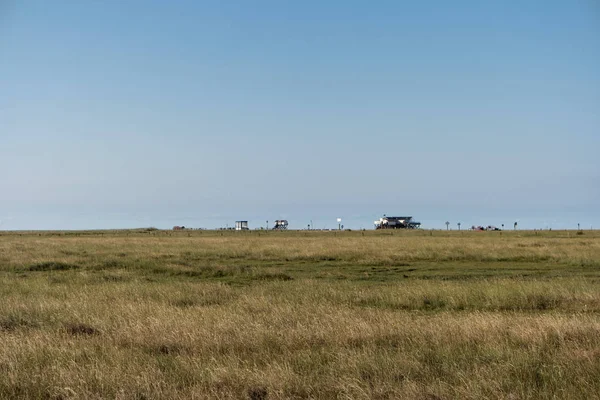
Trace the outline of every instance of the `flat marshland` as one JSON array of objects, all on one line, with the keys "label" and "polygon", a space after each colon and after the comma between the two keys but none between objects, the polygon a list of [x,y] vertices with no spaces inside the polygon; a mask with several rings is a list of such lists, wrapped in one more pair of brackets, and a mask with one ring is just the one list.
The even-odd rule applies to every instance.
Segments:
[{"label": "flat marshland", "polygon": [[551,231],[469,232],[461,231],[246,232],[137,230],[96,232],[0,232],[0,398],[89,399],[301,399],[581,399],[600,398],[600,231]]}]

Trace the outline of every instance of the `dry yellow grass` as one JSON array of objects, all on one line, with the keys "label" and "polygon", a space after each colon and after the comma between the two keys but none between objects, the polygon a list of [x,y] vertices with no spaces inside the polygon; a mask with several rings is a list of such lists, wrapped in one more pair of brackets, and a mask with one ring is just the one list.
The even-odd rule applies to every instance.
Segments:
[{"label": "dry yellow grass", "polygon": [[0,234],[0,398],[111,399],[216,398],[477,399],[600,398],[600,237],[591,231],[579,236],[569,232],[483,234],[475,233],[409,232],[390,234],[366,232],[329,233],[243,234],[222,233],[109,232],[102,234]]}]

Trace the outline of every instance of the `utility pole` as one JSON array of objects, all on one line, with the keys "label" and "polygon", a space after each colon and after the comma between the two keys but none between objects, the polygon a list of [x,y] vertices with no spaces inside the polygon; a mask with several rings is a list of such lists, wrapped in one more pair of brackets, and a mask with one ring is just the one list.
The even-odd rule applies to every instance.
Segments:
[{"label": "utility pole", "polygon": [[449,230],[449,226],[450,222],[448,221],[446,221],[445,224],[447,228],[447,230]]}]

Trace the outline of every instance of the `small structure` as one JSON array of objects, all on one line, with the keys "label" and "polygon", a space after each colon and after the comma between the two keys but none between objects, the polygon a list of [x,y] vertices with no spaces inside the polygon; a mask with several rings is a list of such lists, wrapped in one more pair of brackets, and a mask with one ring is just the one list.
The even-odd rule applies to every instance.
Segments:
[{"label": "small structure", "polygon": [[374,221],[375,229],[416,229],[420,228],[421,223],[413,220],[413,217],[407,216],[409,217],[389,217],[385,216],[376,221]]},{"label": "small structure", "polygon": [[248,221],[236,221],[235,224],[235,229],[236,231],[243,230],[248,230]]},{"label": "small structure", "polygon": [[175,226],[174,225],[173,230],[184,230],[186,229],[185,226]]},{"label": "small structure", "polygon": [[286,220],[276,220],[275,223],[274,227],[271,229],[276,230],[287,230],[288,228],[288,221]]}]

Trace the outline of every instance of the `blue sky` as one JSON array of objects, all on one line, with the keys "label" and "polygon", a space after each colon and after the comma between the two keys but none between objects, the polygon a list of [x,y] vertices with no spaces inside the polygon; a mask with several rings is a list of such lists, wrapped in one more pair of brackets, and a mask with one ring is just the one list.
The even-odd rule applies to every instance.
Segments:
[{"label": "blue sky", "polygon": [[600,6],[595,0],[525,1],[282,1],[0,0],[0,229],[64,229],[191,226],[213,228],[246,218],[254,228],[285,217],[293,228],[304,228],[312,219],[316,227],[336,228],[338,216],[350,228],[371,228],[373,220],[384,214],[412,214],[428,228],[443,228],[446,220],[468,226],[519,222],[523,228],[600,227]]}]

